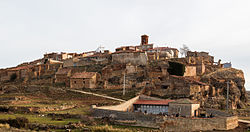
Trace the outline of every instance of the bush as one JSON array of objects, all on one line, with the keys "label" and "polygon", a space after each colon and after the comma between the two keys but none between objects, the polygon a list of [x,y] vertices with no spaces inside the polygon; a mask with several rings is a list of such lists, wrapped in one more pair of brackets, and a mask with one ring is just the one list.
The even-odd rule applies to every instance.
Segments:
[{"label": "bush", "polygon": [[10,81],[12,81],[16,80],[17,76],[16,72],[15,74],[14,72],[10,77]]},{"label": "bush", "polygon": [[0,122],[2,124],[7,124],[5,123],[9,124],[9,126],[17,128],[26,128],[26,127],[29,122],[27,118],[23,117],[18,117],[15,119],[6,119],[8,120],[4,119],[1,119]]},{"label": "bush", "polygon": [[183,76],[185,72],[185,65],[177,62],[173,62],[169,61],[169,68],[167,70],[170,75],[172,75]]},{"label": "bush", "polygon": [[10,119],[8,125],[9,123],[11,127],[12,126],[18,128],[25,128],[27,123],[29,123],[28,119],[24,117],[18,117],[15,119]]}]

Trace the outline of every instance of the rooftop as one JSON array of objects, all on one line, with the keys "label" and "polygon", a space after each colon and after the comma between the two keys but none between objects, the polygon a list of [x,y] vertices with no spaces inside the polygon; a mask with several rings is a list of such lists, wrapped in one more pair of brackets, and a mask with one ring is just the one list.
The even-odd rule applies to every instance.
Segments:
[{"label": "rooftop", "polygon": [[70,78],[76,78],[74,79],[81,78],[92,78],[95,74],[96,76],[96,72],[81,72],[77,73],[73,74],[74,75]]},{"label": "rooftop", "polygon": [[197,103],[196,102],[189,99],[179,99],[174,101],[173,101],[170,103],[181,104],[199,104]]},{"label": "rooftop", "polygon": [[138,104],[143,105],[141,104],[146,105],[168,105],[170,101],[171,102],[172,102],[175,100],[138,100],[134,103],[132,104]]}]

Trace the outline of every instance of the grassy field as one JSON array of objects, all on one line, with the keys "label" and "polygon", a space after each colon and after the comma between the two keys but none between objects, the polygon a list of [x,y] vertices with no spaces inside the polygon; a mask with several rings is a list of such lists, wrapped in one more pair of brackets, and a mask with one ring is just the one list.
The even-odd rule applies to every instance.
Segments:
[{"label": "grassy field", "polygon": [[10,119],[8,118],[15,119],[17,117],[24,117],[28,119],[29,121],[29,122],[33,123],[46,124],[61,125],[65,125],[71,122],[74,123],[74,122],[78,122],[81,120],[79,119],[63,119],[62,121],[52,120],[52,118],[50,117],[36,115],[28,114],[6,114],[0,113],[0,119]]}]

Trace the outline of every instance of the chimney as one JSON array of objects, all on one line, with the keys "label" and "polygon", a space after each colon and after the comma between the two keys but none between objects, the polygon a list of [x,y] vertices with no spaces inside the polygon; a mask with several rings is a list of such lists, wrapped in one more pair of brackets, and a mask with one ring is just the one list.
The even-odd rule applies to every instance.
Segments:
[{"label": "chimney", "polygon": [[149,44],[148,43],[148,37],[150,37],[146,35],[142,35],[141,38],[141,45]]}]

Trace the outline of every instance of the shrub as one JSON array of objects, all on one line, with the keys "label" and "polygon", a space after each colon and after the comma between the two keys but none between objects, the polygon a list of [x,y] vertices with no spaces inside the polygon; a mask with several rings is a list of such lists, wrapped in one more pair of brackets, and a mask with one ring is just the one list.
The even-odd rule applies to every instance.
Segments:
[{"label": "shrub", "polygon": [[177,62],[173,62],[169,61],[169,68],[167,70],[170,75],[172,75],[183,76],[185,72],[185,65]]},{"label": "shrub", "polygon": [[18,117],[15,119],[1,119],[0,122],[2,124],[9,124],[9,126],[17,128],[26,128],[26,127],[29,122],[29,120],[27,118],[23,117]]}]

